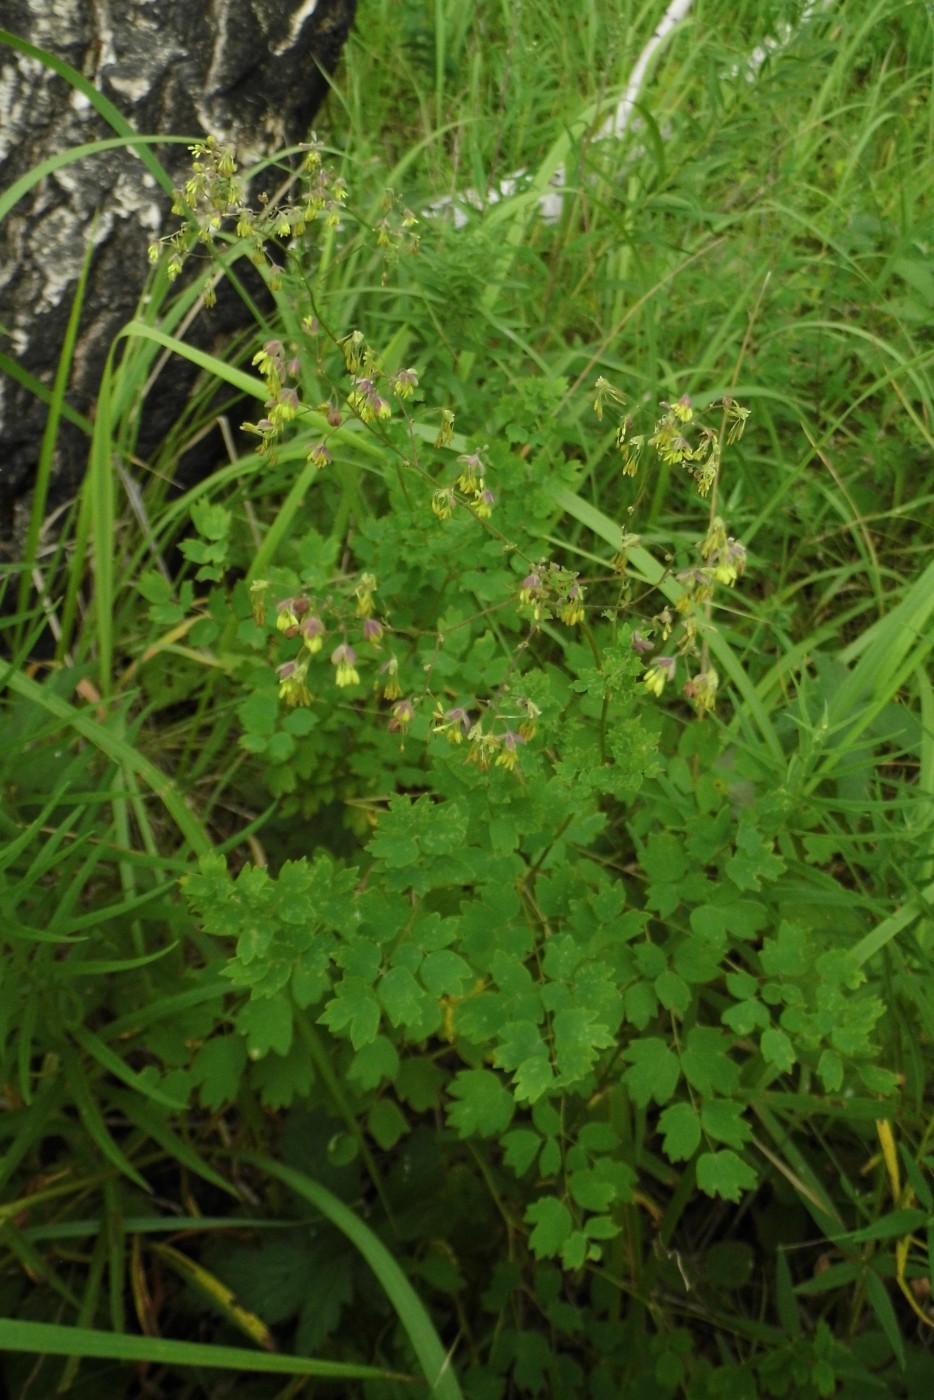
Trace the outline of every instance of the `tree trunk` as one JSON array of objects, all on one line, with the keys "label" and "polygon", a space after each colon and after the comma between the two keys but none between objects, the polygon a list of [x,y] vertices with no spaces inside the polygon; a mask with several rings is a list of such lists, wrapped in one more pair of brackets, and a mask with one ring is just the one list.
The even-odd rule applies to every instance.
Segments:
[{"label": "tree trunk", "polygon": [[[71,65],[115,105],[138,134],[200,136],[212,134],[235,148],[241,162],[306,139],[353,20],[357,0],[53,0],[2,0],[3,22],[13,34]],[[147,244],[178,224],[168,197],[134,152],[121,147],[67,163],[31,187],[0,223],[0,353],[42,386],[51,386],[89,240],[94,248],[67,397],[70,407],[85,416],[92,414],[101,371],[114,336],[134,313],[146,272]],[[44,160],[71,147],[115,135],[85,96],[39,61],[0,42],[0,191],[5,191]],[[33,486],[46,414],[45,404],[30,385],[11,376],[0,363],[0,539],[15,536],[16,505]],[[67,490],[79,480],[87,455],[87,436],[67,423],[57,442],[56,481]],[[183,183],[190,158],[185,144],[153,148],[175,183]]]}]

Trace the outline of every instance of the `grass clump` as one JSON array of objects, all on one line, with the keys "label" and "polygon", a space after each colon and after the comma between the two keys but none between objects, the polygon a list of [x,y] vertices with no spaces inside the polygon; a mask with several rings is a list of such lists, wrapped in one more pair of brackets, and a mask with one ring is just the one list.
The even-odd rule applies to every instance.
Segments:
[{"label": "grass clump", "polygon": [[[658,52],[623,140],[595,139],[662,15],[654,6],[613,19],[587,5],[572,28],[552,0],[494,13],[369,3],[331,110],[342,139],[308,143],[289,189],[253,211],[230,152],[204,142],[170,245],[155,249],[147,296],[107,362],[80,499],[44,558],[34,519],[25,569],[7,578],[1,867],[7,975],[0,990],[5,1384],[71,1393],[206,1395],[288,1395],[589,1396],[911,1396],[930,1381],[929,1001],[934,699],[928,677],[934,574],[922,550],[932,520],[926,197],[907,176],[929,160],[930,17],[884,0],[862,15],[800,7],[699,6]],[[196,483],[174,482],[179,455],[209,414],[197,401],[149,462],[135,458],[135,431],[164,354],[184,356],[230,397],[229,462]],[[254,332],[222,356],[188,343],[185,322],[248,263],[263,276]],[[438,200],[515,182],[462,220]],[[558,177],[557,219],[538,213]],[[66,413],[64,367],[50,421]]]}]

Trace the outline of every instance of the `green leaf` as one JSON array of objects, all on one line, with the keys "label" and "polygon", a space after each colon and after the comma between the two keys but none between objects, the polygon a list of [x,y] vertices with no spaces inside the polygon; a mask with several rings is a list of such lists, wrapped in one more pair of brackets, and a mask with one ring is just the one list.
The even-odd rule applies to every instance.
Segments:
[{"label": "green leaf", "polygon": [[624,994],[623,1001],[626,1020],[638,1030],[643,1030],[656,1015],[658,1007],[658,1001],[651,987],[643,982],[638,982],[627,988]]},{"label": "green leaf", "polygon": [[578,1145],[588,1152],[594,1153],[613,1152],[617,1151],[620,1145],[619,1134],[609,1124],[600,1122],[594,1122],[583,1125],[578,1134],[577,1139]]},{"label": "green leaf", "polygon": [[810,969],[810,951],[807,938],[803,930],[797,926],[783,921],[780,927],[777,938],[764,940],[760,957],[763,970],[768,976],[792,979],[806,976]]},{"label": "green leaf", "polygon": [[538,1025],[532,1020],[512,1021],[503,1026],[493,1058],[496,1066],[508,1071],[517,1069],[519,1065],[539,1057],[547,1063],[548,1051],[543,1039]]},{"label": "green leaf", "polygon": [[355,1055],[348,1070],[348,1077],[363,1089],[372,1089],[387,1081],[394,1081],[399,1071],[400,1061],[396,1048],[385,1035],[378,1035],[373,1041],[362,1046]]},{"label": "green leaf", "polygon": [[190,511],[192,522],[200,535],[206,539],[216,541],[224,540],[229,534],[232,522],[232,516],[230,511],[202,496],[192,504]]},{"label": "green leaf", "polygon": [[568,1189],[575,1203],[583,1209],[598,1213],[604,1213],[617,1199],[617,1193],[614,1184],[602,1178],[589,1167],[570,1173],[568,1180]]},{"label": "green leaf", "polygon": [[[543,1144],[538,1166],[540,1177],[545,1180],[555,1177],[562,1167],[562,1151],[560,1142],[554,1137],[549,1137]],[[538,1103],[547,1102],[544,1100],[539,1100]]]},{"label": "green leaf", "polygon": [[621,1232],[622,1227],[609,1216],[593,1216],[586,1221],[584,1231],[589,1239],[605,1240],[616,1238]]},{"label": "green leaf", "polygon": [[514,1075],[515,1098],[517,1102],[534,1103],[549,1091],[555,1083],[555,1076],[547,1057],[535,1056],[525,1060],[519,1066]]},{"label": "green leaf", "polygon": [[246,1050],[242,1038],[232,1035],[213,1036],[199,1050],[194,1058],[191,1071],[193,1081],[200,1085],[200,1101],[206,1109],[217,1110],[233,1102],[237,1095],[247,1059]]},{"label": "green leaf", "polygon": [[588,1237],[583,1231],[575,1230],[570,1235],[561,1248],[561,1261],[564,1268],[572,1273],[582,1267],[588,1255],[592,1250],[592,1257],[599,1257],[599,1247],[589,1245]]},{"label": "green leaf", "polygon": [[549,980],[559,982],[569,982],[584,957],[584,950],[577,938],[570,935],[554,935],[546,942],[542,963],[542,970]]},{"label": "green leaf", "polygon": [[525,1212],[525,1221],[533,1227],[529,1239],[529,1247],[538,1259],[552,1258],[559,1255],[573,1228],[573,1219],[566,1205],[554,1196],[547,1196],[533,1202]]},{"label": "green leaf", "polygon": [[489,1137],[501,1135],[509,1125],[514,1115],[515,1109],[513,1098],[496,1074],[487,1070],[460,1070],[449,1086],[449,1093],[456,1101],[448,1106],[448,1119],[461,1138],[473,1136]]},{"label": "green leaf", "polygon": [[833,1047],[845,1055],[851,1057],[868,1056],[872,1050],[872,1034],[877,1023],[885,1013],[885,1004],[878,998],[864,997],[858,1000],[848,1000],[842,1012],[835,1020],[830,1037]]},{"label": "green leaf", "polygon": [[721,1016],[722,1023],[739,1036],[748,1036],[754,1031],[769,1027],[770,1019],[768,1009],[758,1000],[744,1000],[725,1008]]},{"label": "green leaf", "polygon": [[584,1007],[569,1007],[557,1012],[552,1019],[553,1049],[557,1069],[565,1084],[574,1084],[589,1073],[597,1059],[600,1050],[612,1047],[616,1039],[596,1013]]},{"label": "green leaf", "polygon": [[678,1058],[665,1041],[657,1036],[634,1041],[625,1053],[625,1058],[633,1062],[622,1077],[635,1103],[643,1109],[652,1100],[661,1105],[667,1103],[673,1095],[680,1079],[681,1069]]},{"label": "green leaf", "polygon": [[692,1104],[685,1102],[680,1102],[667,1107],[660,1116],[658,1125],[663,1137],[663,1147],[666,1157],[672,1162],[687,1161],[693,1157],[701,1142],[701,1126],[699,1116]]},{"label": "green leaf", "polygon": [[726,944],[726,936],[724,932],[714,940],[696,936],[679,943],[673,954],[673,965],[676,971],[684,981],[692,985],[702,985],[713,981],[719,977],[721,970],[721,963]]},{"label": "green leaf", "polygon": [[337,986],[337,996],[328,1003],[318,1020],[334,1032],[347,1031],[354,1049],[358,1050],[375,1040],[379,1030],[381,1012],[370,985],[359,978],[347,978]]},{"label": "green leaf", "polygon": [[287,1108],[296,1100],[306,1100],[309,1094],[313,1077],[313,1068],[304,1043],[294,1039],[286,1055],[270,1054],[258,1061],[251,1074],[251,1084],[258,1092],[262,1104],[274,1112]]},{"label": "green leaf", "polygon": [[727,974],[724,980],[728,992],[736,1001],[754,1000],[758,992],[758,982],[753,976],[746,972],[732,972]]},{"label": "green leaf", "polygon": [[371,942],[362,938],[356,938],[344,944],[336,951],[335,960],[342,969],[348,982],[353,978],[356,986],[368,987],[376,981],[379,974],[382,958],[379,948]]},{"label": "green leaf", "polygon": [[292,964],[290,983],[291,994],[297,1006],[303,1010],[319,1004],[330,989],[329,973],[331,960],[328,954],[332,947],[332,941],[328,935],[317,935],[312,946],[305,949]]},{"label": "green leaf", "polygon": [[633,956],[636,966],[645,979],[654,979],[661,975],[667,968],[667,954],[664,949],[648,941],[643,941],[633,947]]},{"label": "green leaf", "polygon": [[460,997],[473,978],[469,965],[459,954],[448,949],[427,953],[419,968],[419,977],[424,985],[432,995],[439,998],[446,995]]},{"label": "green leaf", "polygon": [[716,1098],[707,1100],[701,1107],[701,1122],[704,1132],[717,1141],[738,1149],[743,1147],[752,1135],[752,1130],[743,1117],[743,1105],[732,1100]]},{"label": "green leaf", "polygon": [[652,883],[675,884],[688,872],[689,862],[682,838],[665,832],[650,834],[639,862]]},{"label": "green leaf", "polygon": [[554,1104],[546,1100],[533,1105],[531,1116],[534,1127],[545,1137],[554,1137],[564,1132],[563,1118]]},{"label": "green leaf", "polygon": [[754,1170],[731,1151],[723,1151],[702,1153],[697,1161],[696,1176],[698,1187],[708,1195],[738,1203],[743,1192],[754,1189],[757,1180]]},{"label": "green leaf", "polygon": [[377,985],[377,989],[380,1001],[392,1025],[397,1027],[402,1025],[409,1026],[416,1026],[421,1016],[425,993],[407,967],[395,966],[390,968]]},{"label": "green leaf", "polygon": [[892,1096],[898,1088],[901,1081],[899,1076],[896,1072],[873,1065],[856,1065],[856,1071],[868,1091],[873,1094],[888,1097]]},{"label": "green leaf", "polygon": [[866,975],[862,967],[849,948],[831,948],[818,957],[815,964],[815,969],[820,979],[832,985],[843,985],[850,990],[856,990],[866,982]]},{"label": "green leaf", "polygon": [[791,1041],[784,1031],[773,1027],[763,1032],[760,1038],[760,1047],[763,1057],[767,1063],[774,1065],[780,1071],[786,1073],[792,1069],[798,1059]]},{"label": "green leaf", "polygon": [[395,1076],[395,1093],[417,1113],[432,1111],[438,1108],[445,1077],[440,1068],[431,1059],[419,1057],[404,1060]]},{"label": "green leaf", "polygon": [[784,862],[773,854],[769,845],[755,826],[755,816],[748,810],[741,814],[736,837],[736,853],[724,863],[726,872],[738,888],[745,891],[758,891],[762,880],[773,881],[779,877],[785,869]]},{"label": "green leaf", "polygon": [[502,1141],[505,1164],[519,1176],[524,1175],[534,1163],[542,1143],[541,1135],[530,1129],[520,1129],[508,1131]]},{"label": "green leaf", "polygon": [[375,1040],[380,1023],[380,1009],[371,993],[353,999],[349,1023],[350,1039],[353,1048],[358,1051]]},{"label": "green leaf", "polygon": [[681,1056],[681,1066],[687,1079],[700,1094],[707,1096],[715,1093],[728,1095],[737,1087],[739,1076],[738,1066],[727,1054],[731,1041],[719,1029],[712,1027],[694,1027],[688,1034],[685,1048]]},{"label": "green leaf", "polygon": [[389,1099],[380,1099],[371,1109],[367,1117],[367,1128],[370,1135],[382,1150],[389,1151],[409,1132],[409,1125],[396,1103]]},{"label": "green leaf", "polygon": [[376,832],[369,844],[370,853],[391,869],[403,869],[417,863],[430,867],[432,857],[452,855],[464,848],[467,828],[467,816],[455,802],[438,803],[427,797],[415,800],[399,796],[392,799],[388,810],[381,818]]},{"label": "green leaf", "polygon": [[154,605],[165,605],[173,599],[173,590],[171,582],[161,573],[156,570],[151,570],[142,574],[136,584],[137,590],[146,601]]},{"label": "green leaf", "polygon": [[291,1045],[293,1028],[291,1003],[285,995],[277,995],[268,998],[252,999],[236,1014],[235,1022],[238,1031],[246,1040],[248,1053],[251,1059],[260,1059],[271,1051],[280,1055],[285,1055]]},{"label": "green leaf", "polygon": [[691,1001],[691,992],[686,982],[677,973],[667,969],[654,982],[654,990],[663,1007],[679,1016],[683,1016]]}]

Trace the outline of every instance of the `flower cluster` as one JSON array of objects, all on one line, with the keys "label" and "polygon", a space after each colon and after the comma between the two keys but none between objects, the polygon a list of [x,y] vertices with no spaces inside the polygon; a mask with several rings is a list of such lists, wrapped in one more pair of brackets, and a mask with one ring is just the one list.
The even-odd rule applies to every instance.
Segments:
[{"label": "flower cluster", "polygon": [[387,421],[393,412],[390,403],[380,389],[384,384],[387,392],[400,402],[411,400],[418,386],[418,374],[414,368],[401,369],[387,375],[383,372],[379,357],[368,345],[362,331],[354,330],[338,340],[351,382],[347,397],[347,404],[350,411],[366,425]]},{"label": "flower cluster", "polygon": [[[723,414],[723,429],[718,433],[699,420],[691,399],[685,394],[674,403],[660,402],[661,413],[650,432],[634,432],[634,418],[621,412],[615,435],[615,444],[621,456],[623,475],[636,476],[646,448],[650,448],[660,462],[685,469],[694,480],[698,493],[702,498],[708,496],[719,475],[723,435],[730,446],[742,436],[749,411],[727,397],[710,405],[710,410],[721,409]],[[598,420],[602,420],[607,402],[623,409],[625,401],[621,393],[601,377],[597,382],[594,410]]]},{"label": "flower cluster", "polygon": [[[608,404],[620,413],[614,440],[622,458],[624,475],[635,476],[648,449],[662,464],[684,468],[693,478],[700,497],[711,495],[710,516],[706,536],[698,547],[699,563],[674,575],[682,588],[672,611],[667,605],[651,621],[650,635],[634,630],[631,645],[636,654],[646,658],[642,680],[647,691],[657,698],[674,682],[680,663],[690,670],[681,692],[701,714],[714,710],[720,680],[708,659],[708,639],[712,603],[717,587],[732,587],[745,571],[746,551],[728,532],[715,507],[722,444],[732,445],[742,437],[749,411],[727,396],[709,407],[722,411],[719,432],[700,421],[690,398],[684,395],[674,403],[660,402],[661,413],[650,432],[635,433],[633,417],[625,414],[625,397],[602,377],[597,381],[593,409],[601,422]],[[519,602],[541,609],[539,574],[532,574],[524,582]],[[626,576],[629,551],[640,541],[624,529],[620,553],[614,564],[618,575]],[[653,656],[656,634],[662,645],[668,642],[676,628],[673,655]]]},{"label": "flower cluster", "polygon": [[719,516],[715,516],[710,523],[706,537],[700,546],[700,552],[710,573],[716,583],[732,587],[738,578],[742,577],[745,570],[746,549],[732,537],[728,537],[723,521]]},{"label": "flower cluster", "polygon": [[[647,690],[657,698],[675,680],[679,660],[686,663],[700,655],[700,670],[688,678],[682,688],[682,695],[693,703],[698,712],[713,711],[718,689],[718,675],[706,659],[706,640],[702,628],[705,612],[708,616],[716,585],[731,586],[744,573],[746,556],[745,548],[726,533],[722,520],[715,515],[710,523],[706,537],[697,547],[703,563],[675,575],[683,590],[675,603],[674,614],[668,606],[650,620],[663,645],[674,635],[676,656],[655,657],[647,661],[642,680]],[[639,656],[647,656],[654,651],[655,643],[637,630],[632,633],[631,647]]]},{"label": "flower cluster", "polygon": [[581,624],[585,619],[584,604],[586,590],[579,580],[578,575],[552,562],[540,564],[521,580],[518,596],[519,616],[528,617],[535,626],[556,615],[565,626],[573,627]]},{"label": "flower cluster", "polygon": [[375,226],[377,248],[381,251],[384,261],[382,281],[386,282],[389,272],[402,254],[415,255],[419,250],[420,242],[417,230],[419,221],[410,208],[402,206],[392,190],[387,190],[383,197],[382,216]]},{"label": "flower cluster", "polygon": [[[271,290],[279,289],[282,273],[267,251],[267,242],[285,243],[304,234],[306,227],[323,217],[326,227],[336,227],[347,195],[346,183],[323,163],[321,145],[313,138],[306,148],[293,201],[279,206],[262,202],[258,211],[246,204],[246,193],[231,149],[211,136],[191,147],[192,173],[181,190],[175,190],[172,211],[184,221],[177,232],[149,245],[149,262],[158,263],[165,247],[169,253],[167,270],[170,281],[177,279],[194,245],[210,245],[226,223],[233,222],[236,236],[250,244],[250,259],[256,266],[265,269]],[[213,287],[209,285],[204,293],[205,306],[214,305]]]},{"label": "flower cluster", "polygon": [[253,357],[252,364],[259,369],[264,378],[268,396],[265,403],[267,415],[256,423],[246,422],[241,424],[242,430],[261,438],[257,453],[274,460],[276,446],[287,424],[296,418],[301,405],[295,383],[301,375],[301,362],[294,349],[288,353],[282,341],[274,339],[266,342]]},{"label": "flower cluster", "polygon": [[[373,573],[363,572],[345,593],[344,600],[329,598],[319,605],[303,594],[283,598],[275,606],[275,629],[282,637],[299,645],[298,655],[278,668],[279,696],[291,706],[312,704],[312,697],[308,683],[309,659],[324,651],[329,631],[338,633],[343,638],[329,653],[334,683],[341,690],[361,684],[357,652],[347,638],[352,632],[359,646],[379,653],[388,626],[374,616],[377,581]],[[387,701],[397,699],[401,693],[397,682],[398,660],[391,656],[379,669],[376,685]],[[266,617],[265,597],[270,585],[261,579],[250,586],[254,620],[263,625]]]},{"label": "flower cluster", "polygon": [[462,706],[445,709],[439,705],[433,714],[432,733],[455,746],[466,746],[465,762],[474,765],[485,773],[491,765],[513,771],[517,770],[520,748],[535,737],[542,710],[528,697],[519,697],[515,703],[522,717],[517,729],[512,728],[510,720],[502,716],[493,716],[486,728],[482,718],[474,719],[469,710]]},{"label": "flower cluster", "polygon": [[[298,653],[278,666],[276,673],[279,698],[290,708],[313,705],[316,695],[311,667],[312,659],[324,650],[329,655],[333,683],[341,692],[361,685],[361,657],[364,645],[377,652],[388,628],[373,616],[377,579],[370,573],[362,573],[344,593],[344,606],[330,598],[319,605],[302,593],[284,598],[275,603],[275,630],[286,640],[298,643]],[[541,710],[532,699],[522,696],[513,699],[513,712],[504,715],[499,701],[473,702],[471,708],[460,704],[446,709],[438,703],[433,714],[430,733],[464,749],[465,761],[485,772],[493,767],[516,772],[522,747],[536,737]],[[400,662],[393,654],[379,665],[373,684],[379,698],[388,703],[387,731],[404,739],[417,714],[418,699],[404,696],[399,684]],[[259,581],[251,586],[253,613],[257,620],[265,623],[268,582]],[[332,649],[325,643],[330,629],[343,638]],[[347,638],[353,634],[359,653]]]},{"label": "flower cluster", "polygon": [[364,424],[370,424],[376,421],[383,421],[391,416],[391,408],[387,400],[381,397],[377,389],[376,380],[365,375],[353,377],[347,399],[348,405]]},{"label": "flower cluster", "polygon": [[[443,521],[450,519],[458,503],[464,506],[480,519],[490,519],[497,498],[486,482],[486,469],[479,452],[461,454],[457,460],[459,472],[452,486],[436,488],[432,496],[432,509],[437,518]],[[447,446],[452,436],[453,415],[445,409],[440,432],[435,441],[435,447]]]}]

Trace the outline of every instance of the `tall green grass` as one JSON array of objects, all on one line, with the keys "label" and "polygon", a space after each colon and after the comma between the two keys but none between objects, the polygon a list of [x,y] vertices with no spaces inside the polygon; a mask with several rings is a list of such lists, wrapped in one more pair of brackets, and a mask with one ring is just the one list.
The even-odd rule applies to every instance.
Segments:
[{"label": "tall green grass", "polygon": [[[635,410],[688,393],[701,405],[730,393],[753,411],[719,486],[718,508],[749,552],[747,579],[717,614],[710,652],[723,679],[716,780],[774,793],[791,912],[811,901],[853,935],[853,955],[890,1004],[883,1062],[901,1077],[894,1128],[904,1193],[894,1200],[872,1128],[873,1101],[822,1097],[807,1076],[764,1087],[756,1113],[769,1200],[703,1213],[688,1172],[659,1220],[629,1216],[633,1346],[649,1314],[657,1333],[690,1332],[699,1353],[724,1370],[748,1356],[863,1333],[879,1393],[910,1394],[926,1375],[925,1324],[896,1288],[911,1239],[913,1299],[929,1277],[930,910],[934,897],[933,521],[930,177],[934,24],[927,7],[699,3],[656,56],[627,138],[597,143],[663,7],[364,0],[321,130],[352,191],[353,212],[343,228],[322,237],[300,291],[338,335],[360,326],[455,411],[462,449],[494,435],[501,402],[543,384],[527,449],[554,505],[541,552],[556,551],[571,568],[607,576],[625,525],[631,587],[646,614],[678,602],[680,559],[699,533],[684,480],[663,468],[642,485],[622,478],[609,427],[591,426],[592,384],[600,373],[623,390]],[[64,533],[44,558],[39,546],[83,285],[56,373],[41,393],[50,406],[23,561],[6,573],[0,892],[7,973],[1,985],[3,1348],[9,1389],[34,1383],[50,1392],[135,1394],[136,1366],[167,1368],[178,1394],[222,1395],[213,1370],[295,1377],[244,1395],[471,1393],[471,1376],[512,1320],[478,1281],[452,1293],[444,1240],[410,1238],[378,1201],[383,1165],[352,1175],[326,1143],[299,1150],[299,1113],[282,1164],[274,1117],[245,1093],[234,1111],[188,1105],[187,1065],[219,1026],[234,1034],[223,957],[178,899],[178,876],[213,851],[274,866],[311,844],[339,843],[330,826],[338,798],[308,829],[281,819],[260,763],[237,745],[244,683],[227,619],[210,618],[209,588],[177,551],[193,536],[192,509],[216,503],[232,513],[237,575],[258,580],[283,567],[300,531],[318,531],[323,552],[387,508],[386,456],[352,423],[328,481],[303,464],[315,411],[273,466],[238,432],[241,418],[256,418],[266,390],[248,361],[269,332],[299,332],[293,286],[267,324],[229,357],[191,346],[184,332],[197,288],[175,294],[161,273],[113,348],[91,428],[86,479]],[[332,1230],[367,1263],[343,1273],[357,1309],[310,1357],[294,1341],[294,1317],[284,1314],[280,1355],[244,1349],[243,1326],[269,1330],[258,1303],[253,1321],[230,1306],[233,1231],[268,1242],[283,1224]],[[181,355],[242,399],[231,417],[233,460],[194,486],[171,487],[186,435],[200,430],[204,409],[148,463],[133,462],[138,412],[164,354]],[[419,256],[386,270],[370,236],[388,186],[415,213],[524,171],[516,193],[467,216],[425,218]],[[339,1050],[325,1096],[336,1134],[366,1142],[354,1108],[341,1099]],[[726,1267],[756,1231],[765,1264],[747,1288]],[[479,1156],[470,1188],[522,1235]],[[542,1273],[527,1329],[572,1352],[554,1317],[542,1324]],[[329,373],[303,365],[302,398],[315,409],[331,392]],[[824,1360],[847,1396],[867,1394],[828,1341]],[[554,223],[537,211],[559,168],[563,209]],[[386,782],[418,788],[418,763],[385,765]],[[832,1394],[820,1356],[796,1391]],[[35,661],[52,616],[54,663]],[[190,1259],[186,1280],[155,1235]],[[115,447],[139,494],[112,473]],[[747,60],[790,25],[761,66]],[[130,139],[116,113],[99,106],[121,142]],[[660,812],[673,811],[672,790],[652,789]],[[244,255],[234,238],[221,251],[229,267]],[[695,1264],[707,1290],[684,1293]]]}]

